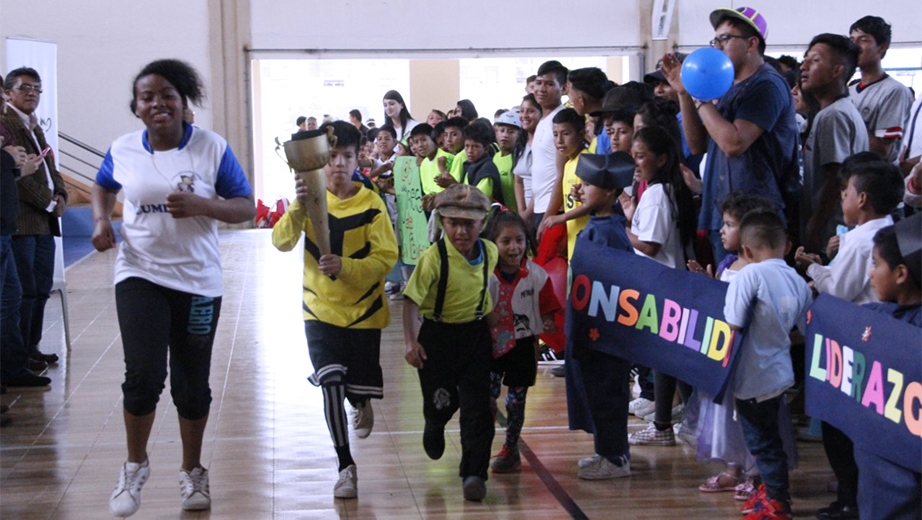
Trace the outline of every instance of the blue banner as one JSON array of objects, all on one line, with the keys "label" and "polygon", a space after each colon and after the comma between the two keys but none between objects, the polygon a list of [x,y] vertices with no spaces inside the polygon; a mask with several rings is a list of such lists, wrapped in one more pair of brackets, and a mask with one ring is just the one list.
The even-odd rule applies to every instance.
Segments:
[{"label": "blue banner", "polygon": [[627,359],[673,376],[707,392],[717,400],[721,398],[731,375],[741,336],[731,330],[722,313],[728,285],[700,274],[669,268],[646,257],[594,243],[581,237],[570,264],[572,282],[567,308],[567,349],[589,348]]},{"label": "blue banner", "polygon": [[819,296],[809,312],[806,340],[806,413],[829,423],[841,430],[852,439],[858,449],[868,450],[883,458],[917,472],[922,471],[922,354],[922,332],[919,328],[891,317],[825,294]]}]

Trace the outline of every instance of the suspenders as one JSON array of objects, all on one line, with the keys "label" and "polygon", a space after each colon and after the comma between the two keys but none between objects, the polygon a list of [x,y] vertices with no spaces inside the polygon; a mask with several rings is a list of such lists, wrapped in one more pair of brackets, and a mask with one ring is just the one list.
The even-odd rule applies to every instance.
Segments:
[{"label": "suspenders", "polygon": [[[448,276],[448,269],[449,265],[447,248],[444,237],[437,241],[437,245],[440,259],[440,275],[438,283],[433,316],[433,321],[440,322],[447,290]],[[483,267],[483,284],[479,303],[475,313],[475,318],[478,320],[482,319],[489,276],[488,266],[487,249],[482,246],[482,241],[478,239],[477,243],[477,247],[482,247],[483,255],[482,263]]]}]

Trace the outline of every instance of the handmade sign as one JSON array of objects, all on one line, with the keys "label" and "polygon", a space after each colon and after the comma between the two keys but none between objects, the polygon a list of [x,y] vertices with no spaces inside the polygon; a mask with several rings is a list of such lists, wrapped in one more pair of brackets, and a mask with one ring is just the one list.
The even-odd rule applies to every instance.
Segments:
[{"label": "handmade sign", "polygon": [[427,236],[427,218],[422,209],[422,192],[420,182],[420,174],[415,157],[397,157],[393,171],[398,214],[397,223],[403,262],[408,265],[416,265],[423,252],[430,246]]},{"label": "handmade sign", "polygon": [[841,430],[853,440],[856,449],[868,450],[883,458],[917,472],[922,471],[922,363],[922,333],[919,328],[879,313],[825,294],[818,297],[808,314],[806,345],[806,413],[829,423]]},{"label": "handmade sign", "polygon": [[740,339],[724,319],[723,308],[728,285],[699,274],[666,267],[648,258],[588,241],[581,235],[570,264],[572,281],[567,308],[567,348],[591,348],[627,359],[673,376],[707,392],[717,400],[721,398],[731,375]]}]

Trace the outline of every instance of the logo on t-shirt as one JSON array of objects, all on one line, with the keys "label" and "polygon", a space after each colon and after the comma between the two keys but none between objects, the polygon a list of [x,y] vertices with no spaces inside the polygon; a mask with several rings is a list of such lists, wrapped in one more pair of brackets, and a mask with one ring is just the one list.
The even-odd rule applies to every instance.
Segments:
[{"label": "logo on t-shirt", "polygon": [[195,181],[202,179],[196,172],[190,171],[183,171],[178,173],[173,177],[173,181],[176,191],[182,192],[195,193]]}]

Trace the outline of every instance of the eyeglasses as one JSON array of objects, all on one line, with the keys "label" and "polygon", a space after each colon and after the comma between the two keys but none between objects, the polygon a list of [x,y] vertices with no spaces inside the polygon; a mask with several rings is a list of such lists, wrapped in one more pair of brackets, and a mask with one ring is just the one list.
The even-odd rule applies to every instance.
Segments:
[{"label": "eyeglasses", "polygon": [[709,41],[711,47],[722,46],[726,45],[729,41],[736,38],[745,40],[747,37],[739,35],[728,34],[724,34]]},{"label": "eyeglasses", "polygon": [[40,94],[44,91],[39,87],[27,84],[23,84],[15,88],[22,92],[27,93],[33,91],[38,94]]}]

